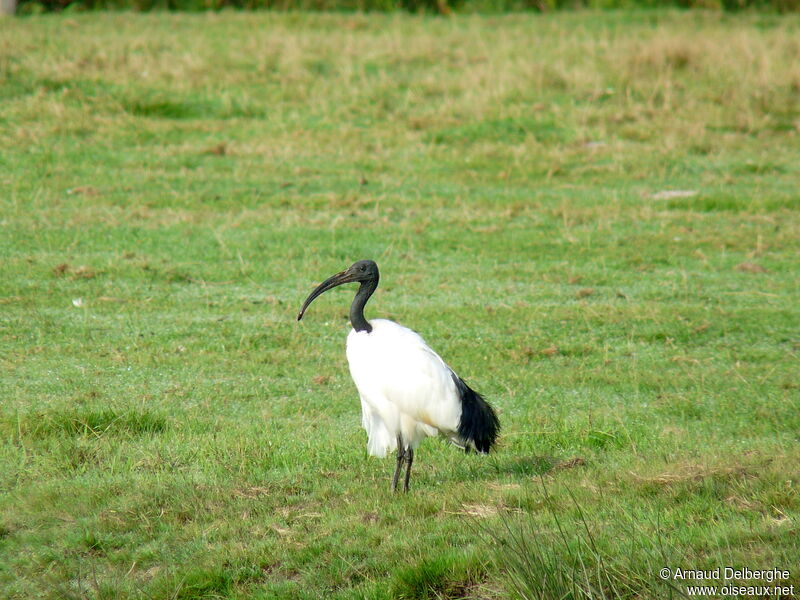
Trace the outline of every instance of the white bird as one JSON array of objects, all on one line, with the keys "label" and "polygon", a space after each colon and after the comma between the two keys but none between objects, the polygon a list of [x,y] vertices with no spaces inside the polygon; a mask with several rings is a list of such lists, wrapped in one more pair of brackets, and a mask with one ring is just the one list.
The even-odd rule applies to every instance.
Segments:
[{"label": "white bird", "polygon": [[346,353],[351,374],[359,393],[362,407],[362,425],[368,435],[368,454],[384,458],[389,451],[397,450],[397,462],[391,489],[395,492],[402,467],[406,465],[404,491],[408,491],[411,467],[415,450],[425,437],[442,434],[467,452],[471,449],[487,454],[496,441],[500,425],[494,410],[480,395],[469,387],[414,331],[386,319],[365,320],[364,307],[379,284],[378,264],[370,260],[362,260],[323,282],[308,296],[297,317],[298,322],[312,301],[324,292],[342,284],[358,282],[360,286],[350,308],[350,320],[353,327],[348,336]]}]

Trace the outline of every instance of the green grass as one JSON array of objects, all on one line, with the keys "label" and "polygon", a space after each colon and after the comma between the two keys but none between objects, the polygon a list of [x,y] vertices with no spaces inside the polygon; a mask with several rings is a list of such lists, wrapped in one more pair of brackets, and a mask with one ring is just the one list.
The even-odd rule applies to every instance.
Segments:
[{"label": "green grass", "polygon": [[[34,17],[0,24],[0,597],[20,598],[512,598],[542,590],[571,597],[665,597],[676,592],[659,580],[657,568],[784,567],[796,588],[800,465],[800,217],[800,19],[790,17],[635,12],[452,18],[224,13],[199,15],[131,14]],[[419,449],[410,495],[388,492],[393,461],[367,458],[357,396],[343,355],[350,291],[340,290],[316,302],[300,325],[293,318],[314,284],[360,257],[378,260],[383,278],[367,315],[392,318],[420,332],[455,369],[497,407],[504,428],[496,455],[468,457],[433,439]]]}]

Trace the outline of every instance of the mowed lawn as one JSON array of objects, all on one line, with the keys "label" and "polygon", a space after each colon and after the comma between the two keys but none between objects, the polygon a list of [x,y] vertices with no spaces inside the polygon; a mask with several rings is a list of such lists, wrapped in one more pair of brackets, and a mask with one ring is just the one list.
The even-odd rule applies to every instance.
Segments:
[{"label": "mowed lawn", "polygon": [[[0,598],[355,598],[680,598],[689,582],[659,578],[659,569],[778,568],[792,571],[781,583],[799,588],[800,445],[800,17],[704,13],[593,13],[443,18],[369,15],[223,14],[64,14],[0,21]],[[498,409],[503,428],[496,454],[468,457],[441,440],[427,440],[418,451],[409,495],[389,493],[393,459],[370,459],[344,351],[352,289],[340,288],[316,301],[301,324],[294,316],[314,284],[362,257],[377,260],[383,276],[366,316],[391,318],[414,329]]]}]

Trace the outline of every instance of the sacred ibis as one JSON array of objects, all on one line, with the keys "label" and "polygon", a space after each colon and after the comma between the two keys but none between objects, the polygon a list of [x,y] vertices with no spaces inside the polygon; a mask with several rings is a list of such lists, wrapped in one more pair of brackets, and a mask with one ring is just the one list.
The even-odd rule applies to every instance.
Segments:
[{"label": "sacred ibis", "polygon": [[360,260],[346,270],[330,277],[313,290],[304,303],[297,317],[299,321],[312,301],[326,291],[343,284],[356,282],[360,284],[350,308],[350,320],[353,328],[348,335],[346,352],[351,374],[359,393],[362,409],[362,425],[368,435],[368,454],[384,458],[389,451],[396,450],[397,464],[392,480],[392,490],[396,491],[399,477],[405,463],[404,491],[408,491],[411,468],[415,450],[424,438],[442,434],[468,453],[471,449],[487,454],[496,441],[500,425],[494,410],[481,396],[467,385],[414,331],[386,319],[367,320],[364,315],[364,306],[379,285],[378,265],[372,260]]}]

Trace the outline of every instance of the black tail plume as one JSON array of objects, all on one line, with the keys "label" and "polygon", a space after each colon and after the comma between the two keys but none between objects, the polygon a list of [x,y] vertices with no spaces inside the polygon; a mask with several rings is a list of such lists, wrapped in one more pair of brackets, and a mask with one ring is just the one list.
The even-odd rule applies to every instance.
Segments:
[{"label": "black tail plume", "polygon": [[500,427],[499,419],[492,407],[484,400],[482,396],[473,390],[461,379],[455,373],[451,373],[462,404],[462,411],[458,428],[458,435],[464,441],[467,452],[471,446],[480,453],[488,453],[495,443]]}]

